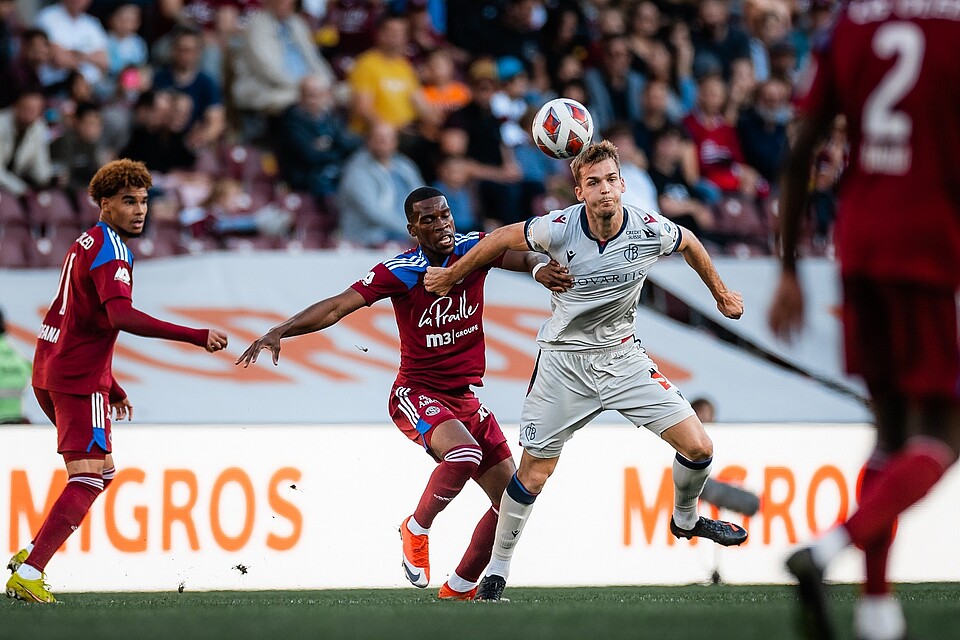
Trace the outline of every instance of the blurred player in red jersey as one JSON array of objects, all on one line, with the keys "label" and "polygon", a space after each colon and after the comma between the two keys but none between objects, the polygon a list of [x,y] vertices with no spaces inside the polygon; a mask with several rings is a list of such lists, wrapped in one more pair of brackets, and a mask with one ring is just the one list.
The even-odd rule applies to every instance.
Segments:
[{"label": "blurred player in red jersey", "polygon": [[438,463],[413,514],[401,523],[404,574],[414,586],[425,589],[430,581],[428,534],[436,516],[457,496],[470,478],[476,480],[493,504],[479,522],[467,550],[455,572],[440,589],[439,599],[472,600],[481,574],[490,559],[500,498],[516,469],[511,454],[496,417],[482,404],[469,387],[482,385],[485,362],[483,325],[483,285],[490,267],[529,272],[545,287],[561,292],[572,285],[571,277],[556,262],[544,263],[533,253],[509,252],[458,283],[443,297],[425,291],[422,280],[428,266],[452,265],[480,240],[480,233],[458,235],[446,197],[436,189],[422,186],[409,194],[404,205],[410,235],[418,241],[418,247],[378,264],[364,277],[339,294],[318,302],[277,326],[249,346],[236,363],[250,366],[263,348],[271,350],[275,366],[279,357],[281,339],[322,330],[361,308],[388,297],[393,304],[400,337],[401,365],[388,402],[392,420],[408,438],[419,444]]},{"label": "blurred player in red jersey", "polygon": [[227,347],[227,335],[213,329],[192,329],[160,321],[132,307],[132,266],[134,257],[123,241],[141,235],[147,212],[147,190],[153,182],[143,163],[120,159],[103,166],[89,183],[89,195],[100,207],[100,221],[77,239],[65,258],[54,299],[41,325],[34,359],[33,386],[39,405],[57,429],[59,453],[63,456],[68,474],[67,485],[53,506],[32,543],[12,557],[8,566],[14,572],[6,585],[6,596],[32,602],[55,602],[42,572],[50,559],[82,521],[95,499],[109,484],[115,474],[111,442],[111,411],[115,419],[132,418],[133,407],[112,374],[112,354],[119,331],[194,344],[212,353]]},{"label": "blurred player in red jersey", "polygon": [[863,375],[873,399],[878,443],[865,466],[859,509],[847,520],[789,558],[786,565],[798,580],[807,635],[818,639],[833,638],[822,575],[830,563],[850,543],[865,551],[866,585],[855,612],[855,635],[862,640],[905,638],[906,626],[900,605],[890,592],[885,575],[896,516],[927,494],[957,458],[960,447],[960,353],[958,349],[956,293],[960,287],[960,174],[957,157],[960,141],[960,15],[954,2],[849,2],[840,9],[834,26],[817,48],[813,81],[801,105],[802,117],[784,181],[782,212],[783,272],[770,314],[771,330],[786,338],[803,326],[803,297],[796,273],[796,249],[813,154],[838,114],[846,117],[851,150],[850,163],[841,182],[835,240],[843,278],[845,347],[848,371]]}]

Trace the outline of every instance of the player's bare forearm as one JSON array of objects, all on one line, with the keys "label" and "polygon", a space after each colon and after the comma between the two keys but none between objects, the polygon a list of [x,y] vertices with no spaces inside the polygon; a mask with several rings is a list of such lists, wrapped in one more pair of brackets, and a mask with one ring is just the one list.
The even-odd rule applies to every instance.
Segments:
[{"label": "player's bare forearm", "polygon": [[729,318],[737,319],[743,315],[743,301],[740,293],[727,288],[720,277],[708,253],[699,240],[693,233],[682,227],[682,240],[678,248],[687,263],[698,275],[710,291],[717,303],[718,308],[723,315]]},{"label": "player's bare forearm", "polygon": [[311,333],[322,330],[336,323],[341,319],[365,305],[364,299],[353,288],[349,288],[340,294],[320,301],[308,307],[272,329],[271,332],[276,332],[280,338],[292,337]]},{"label": "player's bare forearm", "polygon": [[782,270],[793,274],[796,269],[796,252],[800,227],[807,204],[811,169],[817,145],[822,137],[823,122],[828,117],[824,115],[817,118],[802,118],[798,124],[796,137],[784,168],[780,206],[780,231],[782,255]]},{"label": "player's bare forearm", "polygon": [[502,227],[485,236],[459,260],[449,268],[429,267],[424,278],[424,285],[427,290],[438,295],[444,295],[454,284],[468,275],[481,266],[489,263],[508,250],[523,251],[528,249],[524,233],[524,223],[520,222]]}]

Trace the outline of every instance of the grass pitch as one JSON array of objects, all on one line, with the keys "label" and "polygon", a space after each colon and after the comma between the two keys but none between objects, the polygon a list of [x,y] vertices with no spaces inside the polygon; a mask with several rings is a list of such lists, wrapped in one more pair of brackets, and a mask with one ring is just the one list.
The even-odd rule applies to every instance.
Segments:
[{"label": "grass pitch", "polygon": [[[436,589],[235,592],[63,594],[57,606],[40,606],[10,601],[0,603],[0,638],[34,638],[47,640],[85,638],[100,640],[111,638],[181,640],[188,638],[220,639],[257,638],[284,640],[291,638],[351,639],[538,640],[650,638],[721,640],[788,640],[799,637],[795,630],[796,605],[792,588],[779,586],[687,586],[681,587],[507,588],[508,603],[439,602],[435,599]],[[960,638],[960,583],[903,585],[897,589],[905,607],[912,639]],[[849,585],[833,586],[834,611],[840,638],[849,638],[856,589]]]}]

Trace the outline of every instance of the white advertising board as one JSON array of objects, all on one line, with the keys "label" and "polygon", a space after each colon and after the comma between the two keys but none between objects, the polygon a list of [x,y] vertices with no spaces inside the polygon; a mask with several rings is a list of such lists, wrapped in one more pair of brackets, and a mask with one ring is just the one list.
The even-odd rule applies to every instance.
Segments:
[{"label": "white advertising board", "polygon": [[[389,425],[118,426],[113,430],[118,476],[82,526],[47,566],[53,591],[142,590],[283,589],[407,586],[400,567],[399,522],[411,513],[434,466],[424,452]],[[729,583],[775,583],[788,581],[781,564],[791,545],[808,540],[854,508],[857,473],[872,445],[872,431],[866,426],[809,425],[714,426],[708,429],[715,443],[715,475],[736,478],[763,495],[762,511],[750,520],[723,514],[750,530],[750,540],[740,548],[723,549],[707,542],[673,541],[667,527],[672,502],[671,449],[644,431],[609,425],[590,425],[568,443],[557,471],[539,499],[515,556],[511,585],[679,584],[708,581],[715,566]],[[29,541],[66,479],[52,427],[0,428],[0,450],[17,454],[0,456],[0,549],[11,553]],[[922,502],[903,516],[892,560],[892,578],[901,581],[960,581],[960,546],[928,532],[957,529],[960,476],[955,470]],[[487,502],[473,483],[435,521],[431,535],[432,580],[437,588],[455,567]],[[863,574],[857,552],[849,551],[833,569],[829,578],[854,582]],[[504,427],[511,444],[516,440],[516,425]]]}]

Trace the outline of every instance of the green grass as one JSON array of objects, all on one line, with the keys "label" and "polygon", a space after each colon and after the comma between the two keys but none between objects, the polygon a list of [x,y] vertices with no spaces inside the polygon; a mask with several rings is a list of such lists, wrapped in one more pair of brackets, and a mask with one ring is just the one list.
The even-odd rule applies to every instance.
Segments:
[{"label": "green grass", "polygon": [[[57,606],[40,606],[17,602],[0,602],[0,638],[49,639],[107,639],[264,638],[271,640],[294,638],[398,638],[468,640],[539,640],[645,638],[723,640],[787,640],[798,637],[794,630],[795,604],[792,589],[779,586],[688,586],[680,587],[624,587],[551,589],[507,587],[508,603],[438,602],[434,590],[341,590],[298,592],[105,593],[63,594]],[[960,583],[903,585],[897,590],[904,603],[913,639],[960,638]],[[841,638],[849,638],[856,589],[848,585],[833,586],[834,610]],[[23,634],[12,635],[15,628],[29,631]]]}]

